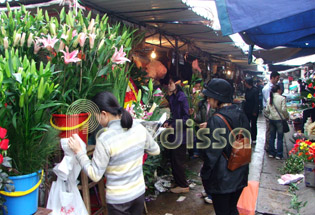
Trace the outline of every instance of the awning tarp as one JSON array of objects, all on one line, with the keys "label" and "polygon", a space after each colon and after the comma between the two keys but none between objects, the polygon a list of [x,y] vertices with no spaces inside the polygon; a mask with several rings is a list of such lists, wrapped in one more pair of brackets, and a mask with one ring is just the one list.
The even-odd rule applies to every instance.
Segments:
[{"label": "awning tarp", "polygon": [[254,0],[256,1],[248,0],[215,0],[217,8],[223,35],[228,35],[240,32],[259,26],[279,20],[315,9],[315,0]]},{"label": "awning tarp", "polygon": [[315,47],[315,0],[258,0],[254,1],[244,0],[216,0],[216,4],[218,11],[221,26],[222,34],[227,35],[235,33],[240,33],[244,40],[249,44],[254,44],[266,49],[270,49],[279,46],[302,48],[308,48]]}]

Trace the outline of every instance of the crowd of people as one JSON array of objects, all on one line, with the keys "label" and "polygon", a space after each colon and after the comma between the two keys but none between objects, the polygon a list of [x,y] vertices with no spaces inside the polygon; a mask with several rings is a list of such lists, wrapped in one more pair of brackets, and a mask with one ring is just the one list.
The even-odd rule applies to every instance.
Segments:
[{"label": "crowd of people", "polygon": [[[271,72],[270,81],[263,87],[255,86],[252,78],[247,78],[243,81],[245,88],[245,100],[243,108],[233,102],[234,87],[226,80],[219,78],[214,78],[201,87],[202,80],[195,81],[195,90],[201,90],[203,98],[198,102],[198,107],[189,107],[188,98],[180,86],[180,80],[176,77],[171,77],[168,82],[166,97],[168,101],[170,112],[170,118],[164,123],[163,127],[177,129],[176,120],[182,120],[182,124],[185,131],[187,119],[193,119],[197,125],[195,130],[206,128],[210,129],[206,136],[210,139],[211,146],[203,149],[197,149],[195,139],[192,157],[196,158],[200,157],[203,161],[200,174],[204,189],[203,194],[207,203],[213,203],[214,208],[217,215],[226,214],[238,214],[237,207],[237,202],[242,192],[243,188],[247,186],[249,167],[248,163],[232,171],[228,167],[228,159],[232,151],[232,146],[223,140],[229,140],[230,130],[226,123],[217,114],[222,115],[232,128],[243,128],[250,132],[252,145],[256,144],[257,130],[257,118],[261,111],[260,104],[261,98],[266,122],[266,142],[265,146],[270,158],[283,159],[283,131],[281,119],[289,119],[285,99],[282,95],[283,89],[278,83],[280,76],[278,72]],[[107,179],[106,188],[106,196],[109,214],[142,214],[145,189],[145,184],[142,169],[142,158],[145,151],[150,155],[156,155],[160,153],[160,149],[157,143],[141,124],[133,122],[129,113],[119,105],[116,98],[110,92],[103,92],[96,95],[93,100],[100,109],[99,118],[100,125],[107,128],[99,131],[96,137],[96,148],[91,160],[82,149],[77,136],[72,136],[69,141],[69,146],[75,153],[77,159],[88,176],[94,181],[100,180],[105,173]],[[169,149],[169,157],[175,186],[169,190],[173,193],[188,193],[190,188],[185,173],[185,162],[187,153],[186,132],[182,132],[183,137],[181,142],[177,148]],[[221,138],[215,138],[215,132],[217,128],[226,129]],[[174,141],[176,135],[169,135],[168,142]],[[223,147],[212,147],[218,140]],[[277,135],[277,146],[275,149],[275,141]],[[191,112],[191,108],[197,109]]]}]

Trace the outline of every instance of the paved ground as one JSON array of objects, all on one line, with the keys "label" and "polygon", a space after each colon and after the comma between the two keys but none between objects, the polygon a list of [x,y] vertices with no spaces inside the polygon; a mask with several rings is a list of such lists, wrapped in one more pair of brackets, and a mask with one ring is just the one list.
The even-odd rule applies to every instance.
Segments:
[{"label": "paved ground", "polygon": [[[252,160],[250,167],[249,181],[250,180],[260,181],[258,196],[256,206],[256,214],[274,214],[285,215],[289,211],[291,196],[288,191],[288,186],[278,185],[277,180],[280,176],[278,168],[282,167],[284,160],[279,161],[268,157],[264,150],[265,134],[265,120],[261,115],[258,120],[258,132],[257,143],[253,151]],[[188,193],[183,195],[184,194],[161,193],[155,201],[147,202],[148,211],[150,215],[211,215],[215,214],[212,205],[205,204],[202,198],[200,198],[200,193],[203,189],[201,185],[200,179],[197,175],[202,163],[200,160],[187,160],[187,166],[191,174],[191,178],[197,181],[197,186]],[[306,215],[315,214],[314,210],[312,208],[315,197],[315,190],[311,188],[306,188],[303,182],[299,184],[300,190],[298,193],[300,200],[305,201],[309,201],[308,205],[302,210],[301,214]],[[290,139],[292,136],[292,132],[285,135],[286,143],[284,149],[286,154],[288,150],[290,150],[292,146]],[[175,201],[181,196],[186,196],[185,200],[181,202]]]}]

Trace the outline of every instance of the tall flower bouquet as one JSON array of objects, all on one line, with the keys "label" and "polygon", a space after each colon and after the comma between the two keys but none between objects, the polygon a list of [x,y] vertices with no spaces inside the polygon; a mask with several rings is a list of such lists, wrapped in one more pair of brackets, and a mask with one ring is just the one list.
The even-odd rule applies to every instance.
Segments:
[{"label": "tall flower bouquet", "polygon": [[75,10],[72,8],[66,13],[64,7],[61,11],[59,17],[50,17],[47,12],[43,13],[42,9],[38,9],[37,14],[34,16],[22,6],[20,10],[11,11],[8,5],[8,13],[1,12],[1,20],[3,24],[0,33],[0,53],[13,47],[17,49],[22,56],[26,55],[30,61],[33,59],[37,62],[41,60],[46,64],[49,62],[55,67],[54,82],[59,86],[57,90],[56,99],[65,103],[69,104],[78,99],[87,98],[99,91],[108,89],[112,91],[119,101],[123,106],[125,91],[128,83],[129,65],[125,63],[130,61],[127,56],[131,49],[133,43],[136,38],[133,36],[134,30],[120,24],[110,25],[106,15],[101,18],[97,15],[95,19],[91,17],[91,12],[85,17],[81,9]]}]

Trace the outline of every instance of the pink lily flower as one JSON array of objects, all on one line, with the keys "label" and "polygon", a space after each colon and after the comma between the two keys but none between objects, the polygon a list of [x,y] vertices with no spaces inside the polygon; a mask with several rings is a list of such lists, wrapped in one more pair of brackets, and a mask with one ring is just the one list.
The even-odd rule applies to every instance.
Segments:
[{"label": "pink lily flower", "polygon": [[163,97],[164,96],[163,93],[156,93],[158,94],[153,94],[153,96],[158,97]]},{"label": "pink lily flower", "polygon": [[52,48],[53,50],[55,43],[59,40],[55,38],[57,37],[50,38],[52,37],[49,35],[48,36],[47,40],[46,38],[42,39],[38,39],[39,41],[39,42],[43,43],[43,45],[48,51],[52,51]]},{"label": "pink lily flower", "polygon": [[70,53],[69,54],[69,50],[67,46],[66,47],[66,52],[62,50],[59,51],[61,52],[65,55],[61,57],[64,57],[64,61],[66,65],[67,64],[74,62],[75,63],[81,61],[81,59],[76,57],[79,51],[77,50],[73,51]]},{"label": "pink lily flower", "polygon": [[72,33],[72,38],[73,38],[78,35],[77,30],[73,30]]},{"label": "pink lily flower", "polygon": [[127,61],[131,62],[130,61],[128,58],[125,58],[126,54],[127,53],[123,52],[123,47],[122,45],[119,51],[118,52],[116,46],[115,48],[115,52],[112,57],[111,59],[113,63],[119,64],[123,64]]}]

